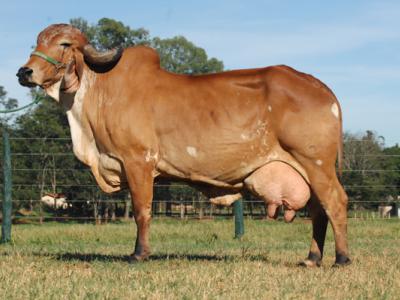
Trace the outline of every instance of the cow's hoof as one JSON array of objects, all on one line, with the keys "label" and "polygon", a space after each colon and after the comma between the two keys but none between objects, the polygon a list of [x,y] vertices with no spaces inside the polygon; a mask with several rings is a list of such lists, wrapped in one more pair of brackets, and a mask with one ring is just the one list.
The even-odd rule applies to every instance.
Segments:
[{"label": "cow's hoof", "polygon": [[316,261],[314,260],[306,259],[304,260],[299,262],[298,265],[298,266],[303,267],[311,268],[320,267],[321,263],[321,261],[320,260]]},{"label": "cow's hoof", "polygon": [[149,254],[145,254],[139,255],[133,254],[129,256],[128,262],[131,264],[132,264],[145,261],[148,260],[150,255]]},{"label": "cow's hoof", "polygon": [[345,255],[337,254],[336,257],[335,263],[331,266],[334,267],[341,267],[346,266],[351,264],[351,260],[346,256]]}]

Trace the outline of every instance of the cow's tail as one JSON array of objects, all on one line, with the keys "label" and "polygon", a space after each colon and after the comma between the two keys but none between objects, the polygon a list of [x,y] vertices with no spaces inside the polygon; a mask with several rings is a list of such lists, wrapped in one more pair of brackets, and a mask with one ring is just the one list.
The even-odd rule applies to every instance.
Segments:
[{"label": "cow's tail", "polygon": [[337,170],[339,178],[339,180],[342,176],[342,172],[343,156],[343,130],[342,113],[339,105],[339,111],[340,115],[339,120],[340,123],[339,128],[340,133],[339,134],[338,148],[337,161]]}]

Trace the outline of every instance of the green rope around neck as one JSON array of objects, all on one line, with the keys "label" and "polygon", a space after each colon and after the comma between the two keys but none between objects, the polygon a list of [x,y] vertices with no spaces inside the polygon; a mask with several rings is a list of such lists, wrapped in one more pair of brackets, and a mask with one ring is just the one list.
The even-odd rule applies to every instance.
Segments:
[{"label": "green rope around neck", "polygon": [[27,108],[33,105],[38,103],[44,99],[44,97],[37,95],[34,100],[30,103],[24,106],[18,108],[12,109],[0,110],[0,114],[1,113],[5,114],[19,111]]}]

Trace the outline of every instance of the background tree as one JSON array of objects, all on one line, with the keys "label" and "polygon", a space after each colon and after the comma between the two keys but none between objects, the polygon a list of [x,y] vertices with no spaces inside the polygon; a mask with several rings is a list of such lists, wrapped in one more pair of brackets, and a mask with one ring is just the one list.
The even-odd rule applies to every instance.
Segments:
[{"label": "background tree", "polygon": [[365,134],[352,134],[348,132],[344,134],[344,159],[343,163],[344,171],[342,180],[347,190],[350,200],[359,201],[361,206],[368,208],[378,206],[367,202],[378,201],[382,201],[385,197],[384,162],[383,158],[384,138],[371,131],[366,131]]},{"label": "background tree", "polygon": [[178,36],[168,39],[154,38],[151,44],[159,53],[161,60],[161,66],[165,69],[171,72],[185,74],[202,74],[213,73],[222,71],[224,67],[223,63],[215,58],[209,59],[205,50],[195,45],[182,36]]},{"label": "background tree", "polygon": [[[13,109],[18,107],[18,100],[13,98],[9,98],[7,97],[7,93],[3,86],[0,85],[0,109],[2,110],[6,110]],[[4,126],[8,127],[10,126],[10,122],[16,114],[0,114],[0,128],[3,128]]]},{"label": "background tree", "polygon": [[150,46],[157,50],[160,56],[161,66],[171,72],[185,74],[202,74],[219,72],[224,69],[223,62],[215,58],[208,58],[205,50],[197,46],[182,36],[179,36],[167,39],[163,39],[158,37],[151,38],[149,32],[145,29],[141,28],[137,29],[132,29],[128,26],[124,25],[122,22],[107,18],[102,18],[94,25],[89,25],[87,21],[81,18],[75,18],[70,21],[71,25],[75,26],[85,33],[92,45],[99,49],[109,49],[118,46],[128,47],[138,45],[145,45]]},{"label": "background tree", "polygon": [[100,50],[109,49],[119,46],[125,47],[124,48],[135,45],[148,45],[150,42],[149,32],[142,28],[136,29],[132,29],[128,26],[123,24],[122,22],[107,18],[103,18],[98,21],[96,25],[89,25],[87,21],[81,18],[70,19],[70,24],[78,28],[85,33],[91,44]]},{"label": "background tree", "polygon": [[384,176],[384,180],[386,188],[385,190],[389,197],[389,201],[391,199],[400,202],[400,148],[397,143],[395,146],[384,149],[383,152],[386,156],[382,166],[385,170]]}]

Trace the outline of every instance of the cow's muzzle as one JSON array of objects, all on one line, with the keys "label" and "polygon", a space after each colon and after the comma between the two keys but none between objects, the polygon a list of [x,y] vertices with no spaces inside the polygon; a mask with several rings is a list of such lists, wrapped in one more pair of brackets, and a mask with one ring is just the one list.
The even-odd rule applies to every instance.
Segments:
[{"label": "cow's muzzle", "polygon": [[31,81],[31,76],[33,72],[33,70],[27,67],[21,67],[18,71],[16,75],[18,78],[19,83],[23,86],[32,87],[36,86],[36,84]]}]

